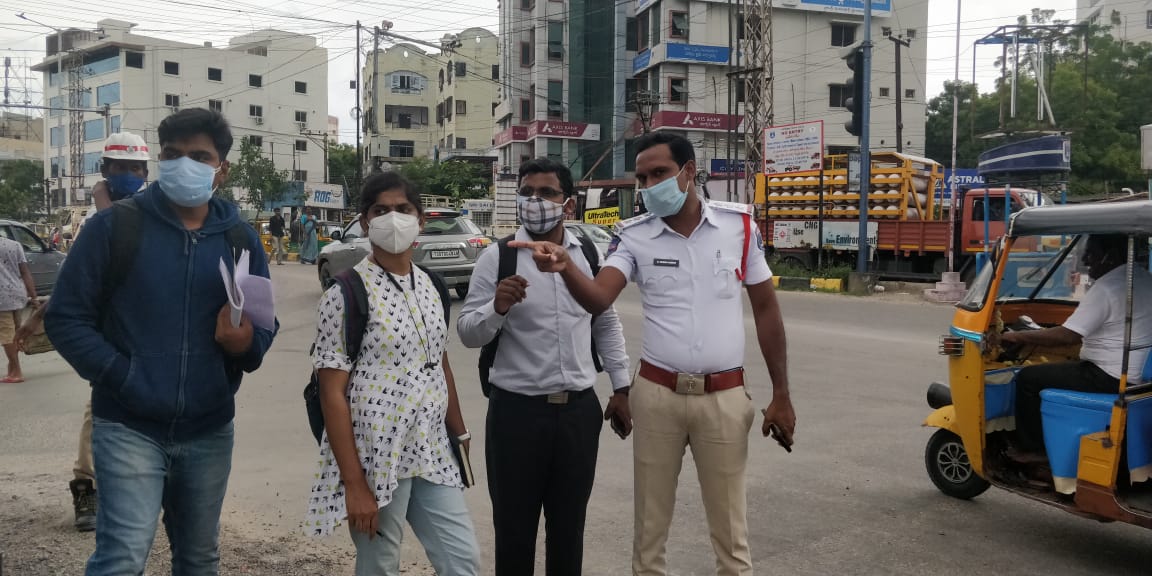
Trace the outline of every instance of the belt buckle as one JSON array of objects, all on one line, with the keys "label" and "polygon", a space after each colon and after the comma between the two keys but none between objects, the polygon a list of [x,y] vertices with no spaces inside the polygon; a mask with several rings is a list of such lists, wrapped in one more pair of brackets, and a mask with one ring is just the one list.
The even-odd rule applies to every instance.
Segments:
[{"label": "belt buckle", "polygon": [[568,403],[569,399],[569,394],[566,390],[565,392],[560,392],[547,395],[546,399],[548,404],[554,404],[563,405]]},{"label": "belt buckle", "polygon": [[690,395],[702,395],[706,394],[706,375],[702,374],[688,373],[676,373],[676,393]]}]

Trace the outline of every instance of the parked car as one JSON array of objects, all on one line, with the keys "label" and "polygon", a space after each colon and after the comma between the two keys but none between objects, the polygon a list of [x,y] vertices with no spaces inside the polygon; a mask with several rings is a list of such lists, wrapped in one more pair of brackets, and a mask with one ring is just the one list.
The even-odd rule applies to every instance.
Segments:
[{"label": "parked car", "polygon": [[14,240],[22,245],[28,262],[29,269],[32,274],[38,295],[43,296],[50,295],[54,287],[59,270],[65,258],[64,254],[54,249],[45,241],[27,226],[18,222],[7,220],[0,220],[0,234],[9,239]]},{"label": "parked car", "polygon": [[585,241],[590,241],[598,247],[601,263],[606,259],[609,247],[614,238],[613,234],[609,228],[600,225],[575,221],[564,222],[567,230],[577,237],[578,240]]},{"label": "parked car", "polygon": [[[438,209],[425,211],[426,225],[416,240],[413,262],[441,275],[448,286],[454,288],[458,296],[462,298],[467,294],[470,279],[479,253],[492,242],[470,219],[461,216],[460,212]],[[368,238],[357,219],[344,227],[343,231],[333,231],[332,242],[320,250],[318,261],[319,281],[324,288],[330,286],[336,274],[355,265],[370,252]]]}]

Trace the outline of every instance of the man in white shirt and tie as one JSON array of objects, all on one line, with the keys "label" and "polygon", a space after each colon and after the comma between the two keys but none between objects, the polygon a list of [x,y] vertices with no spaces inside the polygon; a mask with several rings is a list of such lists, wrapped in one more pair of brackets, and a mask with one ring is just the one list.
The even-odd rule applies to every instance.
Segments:
[{"label": "man in white shirt and tie", "polygon": [[[486,460],[496,542],[495,573],[504,576],[532,576],[534,569],[537,532],[541,509],[546,517],[546,575],[551,576],[579,576],[582,572],[583,538],[587,505],[593,485],[602,420],[610,420],[620,438],[628,437],[632,424],[628,408],[629,366],[621,325],[612,307],[594,318],[571,296],[562,277],[540,271],[528,251],[505,248],[506,240],[480,254],[458,322],[458,333],[465,346],[477,348],[499,339],[489,378],[491,385],[486,431]],[[592,268],[579,241],[563,227],[565,216],[574,212],[574,189],[571,174],[563,164],[544,158],[524,162],[519,171],[518,211],[522,226],[514,236],[519,241],[548,241],[571,248],[572,262],[590,276]],[[615,390],[603,414],[593,387],[597,379],[592,341]],[[515,274],[500,280],[500,259],[506,255],[516,259]]]}]

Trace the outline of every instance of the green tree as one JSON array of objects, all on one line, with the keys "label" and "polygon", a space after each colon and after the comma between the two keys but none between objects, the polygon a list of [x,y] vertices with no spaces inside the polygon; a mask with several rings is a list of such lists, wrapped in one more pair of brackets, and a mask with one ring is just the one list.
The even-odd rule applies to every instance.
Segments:
[{"label": "green tree", "polygon": [[224,198],[232,197],[235,202],[232,187],[244,188],[245,192],[244,200],[255,208],[258,217],[267,204],[276,202],[285,198],[288,186],[288,172],[284,170],[277,170],[271,158],[263,156],[261,148],[248,140],[242,140],[240,159],[231,165],[229,179],[220,194]]},{"label": "green tree", "polygon": [[45,204],[43,181],[43,166],[41,162],[26,160],[15,160],[0,163],[0,216],[16,220],[30,220],[41,214]]},{"label": "green tree", "polygon": [[[1069,191],[1074,194],[1097,194],[1117,191],[1124,186],[1142,190],[1146,183],[1139,167],[1139,127],[1152,122],[1152,65],[1152,44],[1124,42],[1114,39],[1105,24],[1084,29],[1056,31],[1025,27],[1020,37],[1041,39],[1041,43],[1023,45],[1019,55],[1021,64],[1016,82],[1017,118],[1009,118],[1007,111],[1012,79],[997,81],[994,92],[979,94],[974,86],[962,83],[959,115],[958,165],[973,168],[980,153],[1005,142],[1037,136],[1038,130],[1068,133],[1073,147]],[[926,155],[950,164],[953,86],[949,83],[942,94],[930,100],[927,109]],[[1055,120],[1037,121],[1033,112],[1037,107],[1037,70],[1043,50],[1045,88]],[[1051,10],[1036,9],[1020,19],[1021,26],[1065,23],[1054,18]],[[1009,50],[1009,62],[1015,58]]]},{"label": "green tree", "polygon": [[489,193],[489,185],[483,165],[462,160],[449,160],[437,163],[427,158],[417,158],[398,167],[397,171],[416,185],[421,194],[449,196],[456,200],[487,197]]},{"label": "green tree", "polygon": [[351,190],[357,189],[359,184],[356,180],[357,156],[356,147],[351,144],[329,144],[328,155],[328,183],[335,184],[343,184]]}]

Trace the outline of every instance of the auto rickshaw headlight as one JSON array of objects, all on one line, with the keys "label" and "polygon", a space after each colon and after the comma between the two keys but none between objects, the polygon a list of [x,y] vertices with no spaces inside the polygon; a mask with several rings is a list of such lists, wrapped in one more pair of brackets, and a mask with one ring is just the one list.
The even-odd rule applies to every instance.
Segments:
[{"label": "auto rickshaw headlight", "polygon": [[964,340],[959,337],[948,335],[940,337],[939,354],[947,356],[962,356],[964,352]]}]

